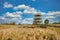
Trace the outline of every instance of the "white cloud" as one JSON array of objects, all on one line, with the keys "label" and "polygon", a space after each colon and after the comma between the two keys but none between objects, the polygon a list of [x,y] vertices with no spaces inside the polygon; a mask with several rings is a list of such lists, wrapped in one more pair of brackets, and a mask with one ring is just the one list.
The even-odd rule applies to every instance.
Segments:
[{"label": "white cloud", "polygon": [[57,17],[51,16],[46,16],[47,19],[52,19]]},{"label": "white cloud", "polygon": [[44,12],[38,12],[41,13],[42,16],[45,16],[47,14]]},{"label": "white cloud", "polygon": [[32,24],[33,22],[33,18],[25,18],[22,22],[22,24]]},{"label": "white cloud", "polygon": [[28,9],[24,10],[24,13],[37,13],[35,9],[33,8]]},{"label": "white cloud", "polygon": [[26,9],[29,9],[30,7],[23,4],[21,5],[19,5],[15,7],[14,6],[14,10]]},{"label": "white cloud", "polygon": [[23,9],[23,13],[27,14],[32,13],[32,14],[36,14],[41,13],[39,14],[45,15],[47,13],[41,12],[39,11],[41,10],[36,10],[35,8],[28,6],[24,4],[20,5],[19,5],[15,7],[14,6],[14,10],[19,10]]},{"label": "white cloud", "polygon": [[60,11],[55,11],[51,12],[48,12],[47,16],[48,15],[55,16],[53,15],[57,16],[60,15]]},{"label": "white cloud", "polygon": [[57,11],[55,12],[52,13],[57,17],[60,16],[60,11]]},{"label": "white cloud", "polygon": [[20,17],[20,13],[21,15],[22,13],[23,12],[17,11],[12,13],[8,12],[4,15],[6,16],[9,17]]},{"label": "white cloud", "polygon": [[9,2],[5,2],[4,4],[4,8],[12,8],[13,6],[14,5],[7,3]]},{"label": "white cloud", "polygon": [[47,16],[53,16],[54,14],[54,13],[49,11],[47,14]]},{"label": "white cloud", "polygon": [[36,9],[29,6],[27,6],[23,4],[21,5],[19,5],[15,7],[14,6],[14,10],[18,10],[23,9],[24,10],[23,13],[36,13]]},{"label": "white cloud", "polygon": [[0,21],[1,19],[5,21],[3,22],[9,22],[7,23],[12,22],[21,23],[22,19],[22,15],[21,17],[22,12],[18,11],[14,12],[11,12],[13,13],[7,12],[2,16],[0,16]]},{"label": "white cloud", "polygon": [[48,12],[46,18],[53,18],[60,17],[60,11],[55,11],[51,12]]},{"label": "white cloud", "polygon": [[27,6],[23,4],[21,5],[17,5],[19,6],[14,7],[14,10],[18,10],[23,9],[24,10],[23,13],[36,13],[36,9],[34,8],[29,7],[31,6]]},{"label": "white cloud", "polygon": [[0,15],[0,19],[4,20],[6,18],[1,16]]}]

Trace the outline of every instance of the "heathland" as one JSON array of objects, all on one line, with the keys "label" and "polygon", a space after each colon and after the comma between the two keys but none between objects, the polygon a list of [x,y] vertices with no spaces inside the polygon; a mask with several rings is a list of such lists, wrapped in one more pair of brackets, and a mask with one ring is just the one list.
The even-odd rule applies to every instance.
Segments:
[{"label": "heathland", "polygon": [[60,40],[60,28],[56,27],[51,27],[43,28],[35,27],[33,24],[34,27],[31,27],[32,25],[0,25],[0,40]]}]

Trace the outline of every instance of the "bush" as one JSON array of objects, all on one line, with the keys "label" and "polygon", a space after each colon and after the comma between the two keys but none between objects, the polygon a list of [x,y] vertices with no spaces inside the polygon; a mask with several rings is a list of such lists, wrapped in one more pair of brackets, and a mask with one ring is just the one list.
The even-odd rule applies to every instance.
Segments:
[{"label": "bush", "polygon": [[45,24],[41,24],[40,27],[42,28],[46,28],[48,26]]},{"label": "bush", "polygon": [[45,24],[49,24],[49,20],[47,18],[44,22]]}]

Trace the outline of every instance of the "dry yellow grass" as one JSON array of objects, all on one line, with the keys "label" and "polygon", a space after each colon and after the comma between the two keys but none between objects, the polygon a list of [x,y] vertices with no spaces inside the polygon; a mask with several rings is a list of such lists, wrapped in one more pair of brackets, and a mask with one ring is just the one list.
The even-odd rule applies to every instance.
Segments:
[{"label": "dry yellow grass", "polygon": [[[44,29],[44,28],[19,28],[18,26],[17,27],[12,27],[12,26],[11,27],[10,26],[7,26],[5,25],[6,27],[0,27],[1,30],[0,30],[0,40],[8,40],[8,39],[12,39],[12,40],[60,40],[59,38],[60,37],[57,32],[49,29]],[[8,28],[7,28],[8,27]]]}]

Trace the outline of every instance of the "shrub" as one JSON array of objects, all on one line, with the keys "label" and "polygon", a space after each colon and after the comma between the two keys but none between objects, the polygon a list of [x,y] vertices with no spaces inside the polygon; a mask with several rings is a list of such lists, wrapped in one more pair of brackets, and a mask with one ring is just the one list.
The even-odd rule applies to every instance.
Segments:
[{"label": "shrub", "polygon": [[47,24],[49,24],[49,20],[47,18],[44,23]]},{"label": "shrub", "polygon": [[42,28],[46,28],[48,26],[45,24],[41,24],[40,27]]}]

